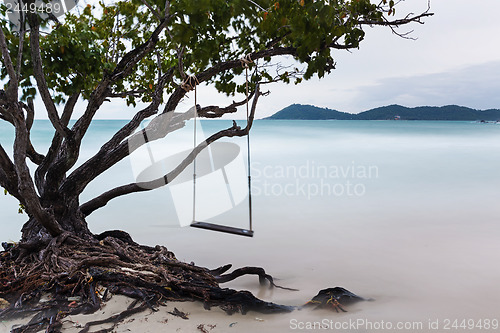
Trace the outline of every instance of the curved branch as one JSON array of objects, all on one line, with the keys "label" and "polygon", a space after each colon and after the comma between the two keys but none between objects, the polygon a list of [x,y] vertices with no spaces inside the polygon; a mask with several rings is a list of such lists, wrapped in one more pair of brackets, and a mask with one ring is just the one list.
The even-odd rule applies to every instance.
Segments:
[{"label": "curved branch", "polygon": [[141,0],[141,1],[153,14],[161,23],[162,18],[158,12],[145,0]]},{"label": "curved branch", "polygon": [[[239,58],[231,61],[224,62],[213,66],[200,73],[196,74],[199,83],[206,81],[218,74],[225,71],[236,68],[241,66],[241,62]],[[256,60],[269,57],[284,55],[289,55],[296,56],[297,49],[293,47],[274,47],[255,52],[250,54],[251,59]],[[179,86],[170,97],[164,109],[163,113],[169,112],[174,110],[187,92]]]},{"label": "curved branch", "polygon": [[63,233],[63,229],[53,216],[41,206],[40,198],[37,195],[33,181],[28,167],[26,161],[26,153],[28,149],[29,141],[29,133],[22,115],[19,115],[13,119],[16,127],[13,153],[15,169],[17,172],[19,194],[23,199],[23,201],[28,209],[28,214],[33,217],[53,236],[57,236]]},{"label": "curved branch", "polygon": [[39,165],[42,163],[45,158],[45,156],[37,152],[33,146],[32,142],[31,144],[31,139],[28,139],[27,154],[27,156],[34,164]]},{"label": "curved branch", "polygon": [[22,202],[22,199],[18,192],[18,179],[14,164],[13,163],[1,144],[0,145],[0,185],[5,188],[8,192]]},{"label": "curved branch", "polygon": [[246,99],[240,102],[234,102],[228,106],[224,107],[215,106],[213,105],[204,107],[198,110],[198,116],[202,118],[219,118],[226,114],[230,113],[234,113],[237,112],[237,107],[244,105],[246,102],[252,98],[255,92],[255,91],[249,95],[248,99]]},{"label": "curved branch", "polygon": [[257,85],[254,98],[252,103],[252,107],[246,127],[242,129],[235,124],[230,128],[217,132],[199,144],[190,153],[175,169],[162,177],[151,181],[138,183],[133,183],[118,187],[106,192],[82,205],[80,208],[81,212],[86,216],[90,215],[94,211],[105,206],[110,201],[116,198],[133,193],[148,191],[162,187],[169,183],[179,175],[186,167],[192,163],[198,154],[210,144],[224,137],[244,136],[248,134],[253,124],[255,112],[258,100],[261,95],[259,85]]},{"label": "curved branch", "polygon": [[[42,196],[44,192],[44,180],[47,172],[50,167],[57,157],[58,151],[61,146],[63,138],[57,131],[53,137],[51,145],[46,156],[35,172],[35,181],[38,191]],[[69,98],[65,105],[63,113],[61,117],[61,122],[66,126],[68,125],[75,106],[79,98],[80,93],[78,92],[69,97]]]},{"label": "curved branch", "polygon": [[[110,150],[115,153],[118,147],[127,149],[127,145],[123,146],[122,142],[138,128],[143,120],[150,117],[158,112],[158,108],[162,99],[162,94],[166,83],[170,81],[174,73],[174,69],[172,68],[161,77],[155,89],[152,102],[147,107],[136,114],[133,119],[120,129],[115,134],[111,139],[101,146],[99,152],[89,159],[82,165],[72,172],[61,187],[61,191],[76,191],[77,194],[81,193],[88,183],[108,168],[127,156],[126,154],[110,154]],[[102,164],[110,165],[103,169]],[[79,186],[77,190],[76,186],[77,182]]]},{"label": "curved branch", "polygon": [[106,97],[115,98],[124,98],[128,96],[139,97],[148,92],[148,90],[146,89],[139,89],[141,90],[136,90],[121,92],[118,93],[110,92],[106,95]]},{"label": "curved branch", "polygon": [[96,112],[110,93],[109,90],[109,86],[113,83],[127,76],[131,72],[138,62],[144,58],[156,45],[159,39],[159,36],[169,22],[169,17],[162,20],[149,39],[144,43],[127,53],[117,65],[114,71],[101,82],[91,95],[90,101],[83,116],[77,121],[73,127],[73,131],[75,132],[75,139],[78,144],[80,143],[88,128]]},{"label": "curved branch", "polygon": [[[164,119],[165,114],[159,116],[151,121],[148,127],[128,137],[128,140],[123,142],[116,146],[112,144],[113,139],[104,145],[99,152],[71,174],[62,188],[65,191],[73,191],[77,193],[81,193],[91,181],[142,146],[147,143],[143,138],[147,136],[149,142],[164,138],[168,134],[184,126],[185,121],[194,118],[194,113],[189,111],[184,113],[172,113],[168,120]],[[237,107],[245,104],[247,100],[238,102],[234,102],[229,106],[222,108],[215,106],[211,106],[203,108],[197,108],[198,116],[209,118],[217,118],[226,113],[235,112]],[[254,96],[255,90],[249,95],[249,99]],[[130,146],[129,142],[134,142],[134,145]],[[115,144],[121,141],[115,140]],[[157,122],[157,118],[161,118]]]},{"label": "curved branch", "polygon": [[422,18],[427,17],[433,16],[435,14],[429,12],[430,8],[423,13],[415,16],[405,17],[406,18],[390,21],[385,18],[381,21],[375,20],[359,20],[358,23],[362,25],[372,25],[389,26],[393,26],[397,27],[403,25],[413,22],[423,24],[422,19]]},{"label": "curved branch", "polygon": [[61,121],[64,126],[68,126],[69,122],[74,111],[75,106],[80,96],[80,92],[76,92],[70,96],[66,103],[61,117]]},{"label": "curved branch", "polygon": [[81,143],[96,113],[100,108],[109,93],[111,85],[115,82],[120,80],[130,74],[139,61],[145,57],[156,45],[159,39],[159,36],[168,24],[170,17],[166,17],[158,26],[148,40],[134,49],[127,53],[117,65],[114,71],[110,74],[106,75],[91,94],[87,107],[84,113],[72,127],[72,131],[73,135],[63,142],[56,160],[50,165],[46,175],[48,182],[53,185],[49,190],[51,192],[57,192],[66,174],[77,162],[79,155]]},{"label": "curved branch", "polygon": [[25,110],[26,110],[27,115],[26,116],[26,124],[28,131],[30,131],[32,127],[34,120],[34,106],[33,99],[29,97],[27,101],[28,103],[27,105],[23,105]]},{"label": "curved branch", "polygon": [[390,21],[384,16],[382,21],[364,20],[360,20],[358,23],[361,25],[369,25],[371,26],[376,25],[387,26],[391,29],[392,33],[402,38],[407,39],[416,39],[407,36],[413,32],[413,30],[402,33],[397,31],[396,29],[403,25],[413,22],[424,24],[424,23],[421,19],[425,17],[433,16],[433,13],[429,13],[430,5],[429,5],[428,9],[423,13],[419,15],[415,16],[410,16],[413,14],[408,14],[405,18],[396,20]]}]

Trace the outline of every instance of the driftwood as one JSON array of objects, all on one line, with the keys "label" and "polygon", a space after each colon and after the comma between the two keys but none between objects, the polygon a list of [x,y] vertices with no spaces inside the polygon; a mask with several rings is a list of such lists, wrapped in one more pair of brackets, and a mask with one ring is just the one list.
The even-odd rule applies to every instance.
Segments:
[{"label": "driftwood", "polygon": [[[8,305],[0,313],[0,319],[9,319],[30,314],[34,315],[29,323],[20,327],[13,328],[11,332],[37,332],[43,329],[47,332],[60,332],[62,319],[67,315],[90,314],[98,310],[111,294],[120,294],[136,299],[133,303],[121,313],[104,320],[89,322],[82,328],[81,333],[89,332],[92,326],[108,323],[117,324],[130,315],[149,309],[156,311],[158,307],[169,301],[201,301],[207,310],[216,305],[229,314],[253,311],[264,313],[277,313],[290,312],[300,307],[275,304],[258,299],[251,292],[221,288],[220,284],[248,274],[257,275],[261,284],[269,283],[270,287],[294,290],[276,285],[273,278],[260,267],[245,267],[226,274],[232,265],[226,265],[212,270],[179,261],[165,246],[149,247],[135,243],[129,235],[122,231],[110,231],[96,236],[90,240],[77,238],[73,234],[65,233],[46,244],[42,241],[36,246],[30,245],[28,250],[21,244],[3,244],[6,251],[0,252],[0,297]],[[336,311],[345,311],[342,304],[364,299],[342,288],[332,288],[323,290],[303,306],[328,307]]]}]

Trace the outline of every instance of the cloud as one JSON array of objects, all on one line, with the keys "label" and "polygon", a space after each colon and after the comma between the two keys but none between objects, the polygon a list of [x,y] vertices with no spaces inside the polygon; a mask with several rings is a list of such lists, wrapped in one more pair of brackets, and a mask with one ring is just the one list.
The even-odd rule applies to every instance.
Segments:
[{"label": "cloud", "polygon": [[399,104],[407,106],[432,105],[439,106],[443,105],[456,104],[479,109],[500,108],[500,81],[497,76],[500,71],[500,61],[496,61],[473,66],[463,67],[455,70],[439,73],[382,79],[373,84],[351,88],[351,109],[364,110],[379,106],[394,104]]}]

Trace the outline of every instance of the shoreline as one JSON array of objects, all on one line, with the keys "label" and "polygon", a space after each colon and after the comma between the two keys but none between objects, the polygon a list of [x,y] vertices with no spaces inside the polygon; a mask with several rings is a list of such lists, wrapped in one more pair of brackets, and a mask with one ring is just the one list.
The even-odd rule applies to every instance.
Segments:
[{"label": "shoreline", "polygon": [[[117,333],[128,332],[156,333],[165,331],[170,332],[251,332],[261,330],[284,331],[288,330],[290,321],[298,315],[308,314],[311,310],[296,310],[291,313],[275,314],[263,314],[251,311],[244,315],[240,313],[229,315],[219,308],[214,306],[211,310],[204,309],[202,303],[188,301],[186,302],[169,302],[164,306],[160,306],[156,312],[148,310],[129,316],[118,322],[112,331]],[[123,295],[113,295],[95,314],[67,316],[62,320],[63,326],[61,330],[66,333],[79,333],[88,322],[104,320],[125,310],[134,300]],[[0,321],[0,332],[9,332],[15,325],[28,323],[31,317]],[[90,326],[89,333],[113,328],[113,323]],[[184,319],[171,313],[176,309],[187,315],[188,319]],[[330,312],[319,310],[328,314]]]}]

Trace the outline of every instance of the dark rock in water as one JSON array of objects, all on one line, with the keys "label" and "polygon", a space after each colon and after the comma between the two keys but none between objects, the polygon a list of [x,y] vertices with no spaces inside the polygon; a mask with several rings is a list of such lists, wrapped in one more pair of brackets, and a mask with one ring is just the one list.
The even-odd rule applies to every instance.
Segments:
[{"label": "dark rock in water", "polygon": [[313,297],[311,301],[307,302],[303,307],[314,307],[314,309],[319,309],[324,308],[333,309],[337,311],[340,310],[346,312],[341,305],[348,305],[356,302],[368,300],[353,293],[344,288],[340,287],[336,287],[334,288],[329,288],[321,290],[317,295]]}]

